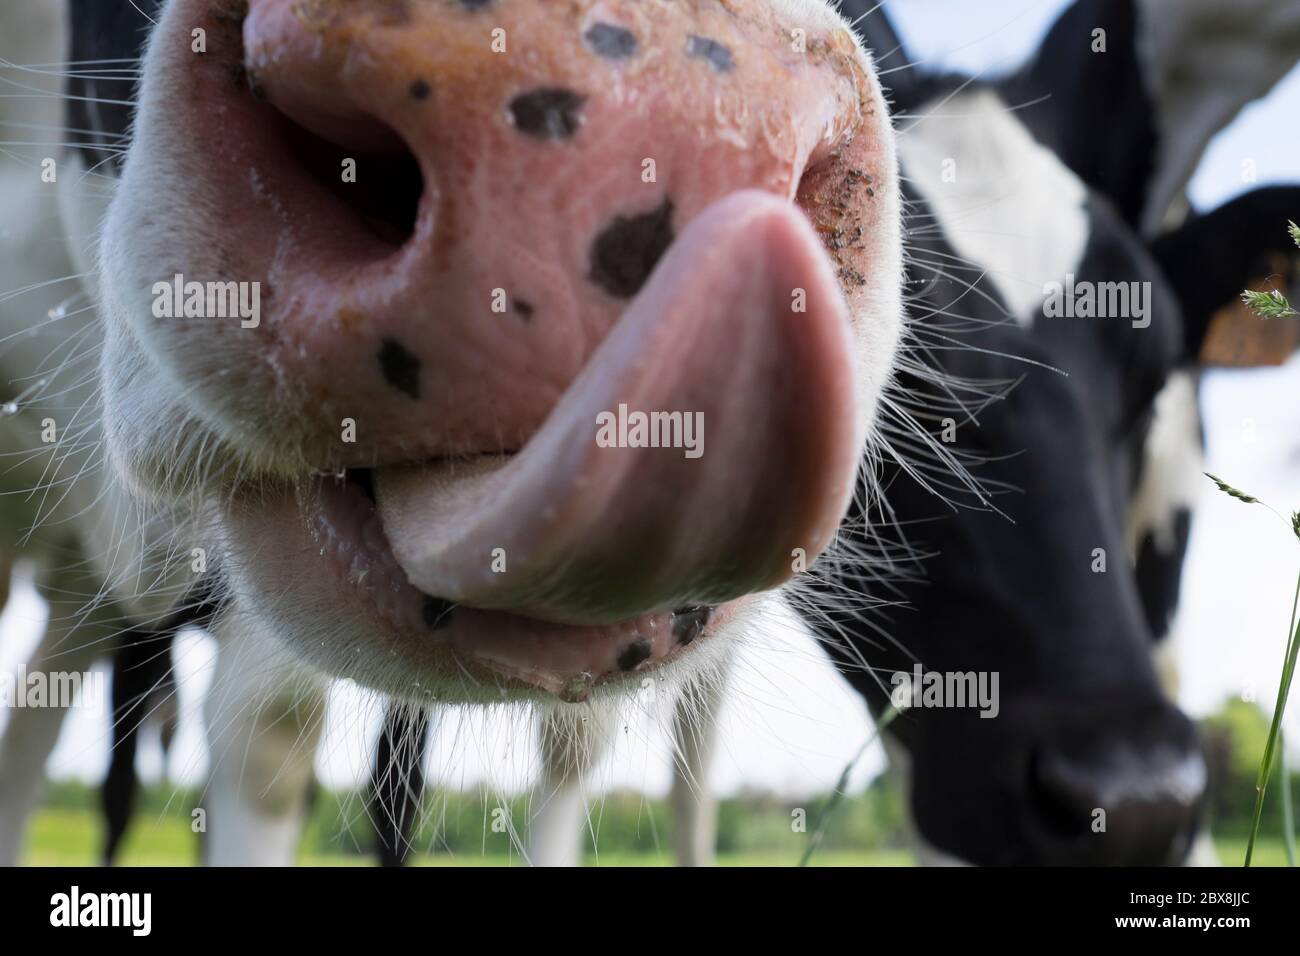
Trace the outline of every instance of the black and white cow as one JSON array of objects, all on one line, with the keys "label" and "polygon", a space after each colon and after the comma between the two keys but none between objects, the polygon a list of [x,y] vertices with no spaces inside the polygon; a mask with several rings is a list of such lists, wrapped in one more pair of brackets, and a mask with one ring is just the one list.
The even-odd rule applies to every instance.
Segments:
[{"label": "black and white cow", "polygon": [[[86,339],[92,316],[83,291],[82,276],[71,260],[77,253],[60,223],[60,200],[66,197],[56,170],[66,141],[62,65],[67,55],[68,18],[61,4],[23,0],[0,11],[0,87],[0,137],[5,143],[0,171],[0,284],[0,321],[5,329],[0,437],[4,493],[0,514],[0,594],[7,603],[14,564],[29,562],[35,585],[49,606],[44,635],[23,674],[84,675],[96,660],[116,653],[127,630],[150,631],[185,605],[186,577],[167,556],[168,538],[159,521],[140,510],[118,481],[98,465],[93,340]],[[45,764],[71,701],[61,695],[47,705],[11,708],[0,744],[0,865],[17,861],[24,821],[39,797]],[[136,664],[147,663],[159,644],[139,643]],[[82,185],[93,195],[99,181],[88,174]],[[131,677],[142,676],[142,668],[132,666]]]},{"label": "black and white cow", "polygon": [[[72,1],[73,60],[86,66],[134,62],[156,19],[141,75],[138,116],[96,68],[73,74],[68,125],[80,148],[59,195],[74,235],[92,236],[106,206],[102,244],[74,251],[97,266],[97,319],[81,332],[99,353],[107,458],[122,482],[175,510],[181,540],[220,555],[231,602],[211,711],[220,753],[255,738],[279,759],[215,762],[212,847],[254,843],[274,858],[295,836],[240,803],[251,792],[267,805],[299,803],[317,667],[422,703],[539,698],[575,741],[586,715],[650,678],[709,688],[728,651],[777,599],[767,594],[831,541],[863,457],[871,463],[838,548],[799,600],[869,699],[880,671],[910,670],[911,656],[877,649],[855,599],[816,600],[837,572],[861,589],[874,537],[898,526],[932,584],[893,581],[917,613],[891,616],[886,633],[931,670],[1000,671],[1005,698],[998,721],[921,708],[899,719],[921,836],[970,862],[1166,861],[1182,856],[1199,794],[1192,728],[1157,692],[1136,576],[1124,566],[1124,523],[1140,474],[1145,420],[1184,350],[1173,292],[1127,218],[1084,184],[1122,198],[1087,171],[1088,153],[1008,110],[997,89],[888,77],[904,110],[898,141],[908,181],[895,180],[893,136],[870,62],[838,16],[816,0],[673,8],[653,20],[629,4],[554,13],[537,4],[235,0],[114,3]],[[1151,281],[1154,322],[1143,330],[1041,315],[1043,286],[1073,273],[1082,281]],[[588,426],[617,407],[704,412],[712,451],[697,459],[659,449],[600,447]],[[261,316],[159,315],[173,277],[260,285]],[[898,224],[904,193],[911,204],[912,342],[887,393],[902,327]],[[984,489],[957,518],[937,521],[933,488],[968,470]],[[1079,839],[1081,815],[1108,810],[1107,833]],[[954,448],[927,433],[947,409],[957,428]],[[1000,89],[1014,103],[1034,84],[1032,74]],[[1090,572],[1097,547],[1110,556],[1105,575]],[[1007,456],[1033,454],[1027,474]]]},{"label": "black and white cow", "polygon": [[[916,556],[917,574],[895,578],[891,591],[903,609],[870,619],[833,611],[820,630],[845,674],[878,710],[916,697],[894,697],[889,675],[914,672],[1000,675],[997,720],[969,707],[913,708],[890,725],[891,750],[906,775],[915,825],[923,842],[951,858],[986,864],[1161,864],[1185,860],[1197,829],[1206,773],[1195,728],[1166,698],[1151,659],[1172,622],[1199,468],[1201,440],[1194,374],[1211,314],[1234,304],[1264,255],[1286,250],[1282,211],[1300,206],[1300,189],[1263,190],[1146,245],[1139,227],[1164,215],[1149,209],[1161,178],[1161,112],[1150,89],[1175,82],[1143,56],[1158,26],[1143,19],[1159,4],[1081,0],[1064,13],[1029,66],[999,83],[900,72],[891,76],[908,206],[906,231],[917,361],[944,369],[943,380],[902,372],[905,399],[931,416],[940,454],[965,463],[978,485],[966,488],[907,461],[885,462],[879,510],[859,513],[854,544],[868,553],[881,527],[892,525]],[[1073,292],[1112,293],[1105,283],[1121,283],[1135,298],[1109,317],[1079,317],[1059,306]],[[873,49],[902,51],[882,13],[864,21]],[[828,573],[824,587],[837,590],[860,574],[851,560]],[[1294,32],[1262,47],[1261,62],[1298,48]],[[1191,130],[1185,118],[1175,128],[1203,145],[1213,129]],[[1195,62],[1203,44],[1183,51]]]}]

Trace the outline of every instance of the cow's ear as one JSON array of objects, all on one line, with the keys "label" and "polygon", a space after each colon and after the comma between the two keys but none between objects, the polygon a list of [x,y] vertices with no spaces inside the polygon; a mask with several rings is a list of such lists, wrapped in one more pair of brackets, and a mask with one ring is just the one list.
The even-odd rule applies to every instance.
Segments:
[{"label": "cow's ear", "polygon": [[1300,59],[1300,4],[1293,0],[1121,0],[1075,0],[1052,26],[1030,64],[1001,83],[1002,92],[1037,138],[1092,187],[1110,198],[1128,222],[1150,237],[1185,210],[1184,190],[1212,137],[1231,122],[1245,105],[1267,94]]},{"label": "cow's ear", "polygon": [[1189,219],[1184,225],[1153,242],[1152,250],[1180,300],[1184,321],[1186,358],[1209,365],[1240,367],[1283,364],[1300,346],[1300,317],[1263,319],[1245,307],[1240,298],[1243,289],[1276,290],[1293,297],[1300,286],[1300,251],[1288,231],[1287,221],[1300,219],[1300,187],[1273,187],[1254,190],[1206,214]]},{"label": "cow's ear", "polygon": [[885,9],[885,5],[877,0],[843,0],[839,11],[858,35],[864,47],[872,54],[880,80],[894,114],[903,112],[918,106],[928,88],[924,68],[916,65],[902,42]]},{"label": "cow's ear", "polygon": [[1056,20],[1028,65],[999,84],[1002,95],[1038,140],[1054,152],[1085,183],[1110,198],[1126,222],[1136,227],[1141,221],[1156,163],[1157,125],[1153,94],[1145,73],[1137,0],[1077,0]]},{"label": "cow's ear", "polygon": [[1268,94],[1300,60],[1300,3],[1292,0],[1138,0],[1149,83],[1155,95],[1158,144],[1156,164],[1142,223],[1144,233],[1151,235],[1185,208],[1184,191],[1212,138],[1235,119],[1244,106]]}]

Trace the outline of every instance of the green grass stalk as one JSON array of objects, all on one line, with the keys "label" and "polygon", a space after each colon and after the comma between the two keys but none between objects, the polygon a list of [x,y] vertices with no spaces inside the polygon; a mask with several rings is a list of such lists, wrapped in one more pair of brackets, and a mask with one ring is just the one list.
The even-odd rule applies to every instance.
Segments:
[{"label": "green grass stalk", "polygon": [[851,774],[870,746],[901,712],[898,708],[891,706],[875,724],[873,731],[846,765],[841,774],[822,812],[819,817],[798,865],[803,868],[808,865],[813,855],[824,839],[827,828],[833,814],[844,797]]},{"label": "green grass stalk", "polygon": [[[1300,606],[1300,578],[1298,576],[1288,636],[1288,640],[1284,667],[1265,751],[1256,784],[1256,797],[1251,828],[1246,850],[1244,866],[1250,867],[1261,819],[1263,804],[1268,782],[1273,768],[1274,759],[1281,733],[1281,724],[1300,649],[1300,627],[1297,623],[1297,610]],[[1288,835],[1293,840],[1293,832],[1288,823]]]}]

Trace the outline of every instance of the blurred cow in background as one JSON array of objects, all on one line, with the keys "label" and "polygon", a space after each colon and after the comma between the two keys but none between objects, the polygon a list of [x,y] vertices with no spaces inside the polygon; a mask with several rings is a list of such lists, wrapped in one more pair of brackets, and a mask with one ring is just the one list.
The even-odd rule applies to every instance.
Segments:
[{"label": "blurred cow in background", "polygon": [[[870,616],[837,613],[809,617],[846,675],[876,710],[922,702],[921,688],[899,694],[891,674],[999,675],[1001,697],[995,720],[968,706],[912,707],[889,726],[889,751],[907,784],[916,831],[931,858],[990,864],[1172,864],[1186,860],[1198,829],[1207,773],[1194,726],[1167,700],[1151,657],[1168,643],[1202,457],[1196,382],[1201,363],[1222,361],[1224,323],[1231,323],[1251,364],[1280,363],[1294,350],[1294,331],[1237,316],[1240,289],[1268,274],[1287,282],[1296,252],[1280,225],[1300,204],[1300,188],[1261,190],[1166,232],[1187,180],[1210,137],[1247,102],[1268,91],[1300,58],[1300,8],[1286,3],[1219,4],[1081,0],[1066,9],[1026,68],[989,83],[914,69],[883,11],[861,4],[868,44],[883,57],[892,92],[909,205],[906,215],[914,350],[903,363],[907,400],[934,424],[933,460],[964,463],[976,483],[954,486],[943,467],[918,467],[916,454],[885,463],[883,504],[864,519],[852,547],[869,554],[888,525],[917,557],[913,574],[896,576],[890,590],[902,608]],[[861,571],[851,557],[829,569],[823,588],[859,587]],[[919,366],[939,366],[943,379],[911,374]]]}]

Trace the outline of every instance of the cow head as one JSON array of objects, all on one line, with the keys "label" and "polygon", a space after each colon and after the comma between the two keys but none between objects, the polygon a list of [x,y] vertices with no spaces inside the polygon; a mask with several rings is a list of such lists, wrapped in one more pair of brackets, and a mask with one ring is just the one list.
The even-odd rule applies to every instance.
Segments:
[{"label": "cow head", "polygon": [[[848,677],[880,713],[891,704],[905,708],[888,728],[892,752],[905,769],[919,837],[948,856],[982,864],[1172,863],[1184,860],[1196,829],[1207,775],[1194,726],[1165,698],[1151,655],[1169,628],[1199,471],[1200,434],[1193,374],[1212,312],[1235,302],[1261,255],[1284,247],[1283,212],[1300,190],[1249,199],[1152,244],[1140,232],[1160,162],[1158,113],[1111,109],[1149,103],[1141,10],[1133,3],[1079,2],[1065,13],[1027,69],[994,84],[934,75],[911,76],[902,46],[879,12],[863,20],[870,47],[896,57],[890,82],[899,105],[899,147],[905,184],[911,341],[902,359],[902,406],[925,414],[925,431],[898,428],[887,409],[883,430],[901,452],[882,466],[883,503],[857,511],[859,524],[810,601],[811,620]],[[883,581],[874,611],[841,596],[861,589],[869,568]],[[953,482],[954,463],[969,469],[971,483]],[[1106,53],[1094,53],[1098,28],[1109,36]]]},{"label": "cow head", "polygon": [[104,321],[103,402],[108,454],[115,469],[145,497],[200,518],[195,545],[220,554],[233,600],[312,664],[412,699],[499,699],[504,692],[579,700],[665,665],[693,666],[720,652],[738,619],[827,545],[849,501],[901,326],[899,212],[892,133],[872,64],[843,20],[819,0],[678,5],[439,2],[416,0],[176,0],[146,3],[73,1],[76,60],[127,60],[146,45],[134,122],[129,108],[100,110],[102,95],[85,88],[75,123],[107,152],[101,173],[120,165],[99,251],[97,302]]}]

